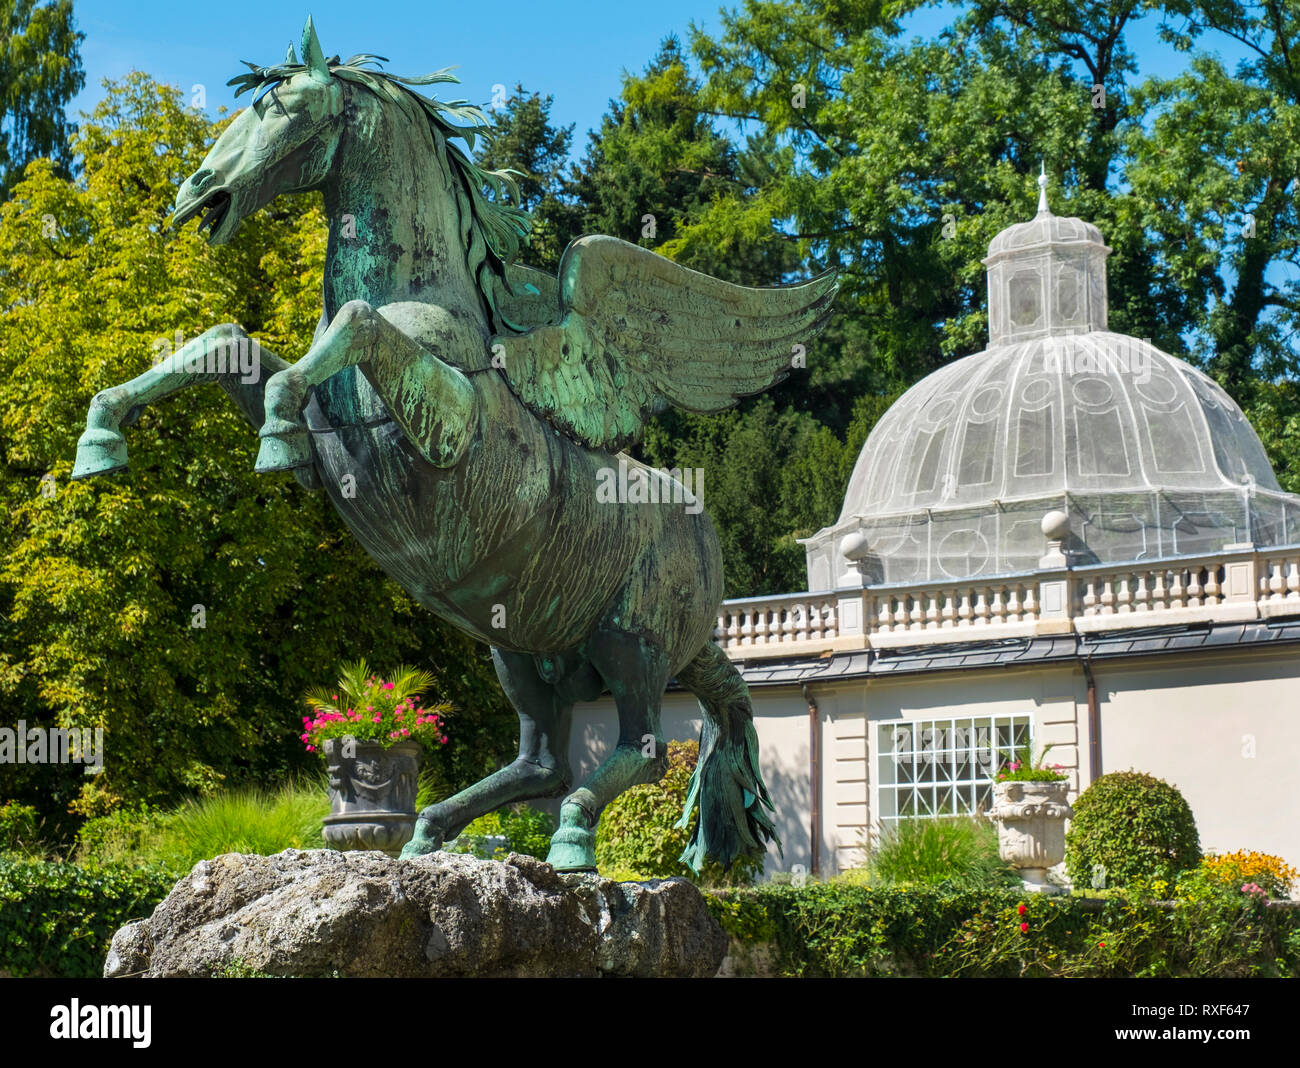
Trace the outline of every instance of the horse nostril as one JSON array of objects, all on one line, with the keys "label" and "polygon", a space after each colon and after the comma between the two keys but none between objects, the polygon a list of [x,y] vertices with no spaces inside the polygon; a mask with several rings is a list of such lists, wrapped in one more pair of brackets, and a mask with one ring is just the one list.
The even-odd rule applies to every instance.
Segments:
[{"label": "horse nostril", "polygon": [[201,169],[191,176],[190,181],[190,185],[193,191],[200,192],[210,182],[213,177],[215,172],[210,169]]}]

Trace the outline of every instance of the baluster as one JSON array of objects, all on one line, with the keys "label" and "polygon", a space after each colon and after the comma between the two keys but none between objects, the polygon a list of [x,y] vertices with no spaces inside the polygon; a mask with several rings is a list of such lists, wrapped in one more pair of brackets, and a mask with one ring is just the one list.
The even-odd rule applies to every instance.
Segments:
[{"label": "baluster", "polygon": [[1158,569],[1152,573],[1154,581],[1150,596],[1150,606],[1152,610],[1166,609],[1168,592],[1165,583],[1166,569]]},{"label": "baluster", "polygon": [[1109,576],[1103,580],[1103,586],[1100,598],[1100,614],[1106,615],[1115,613],[1115,595],[1113,585],[1113,578]]},{"label": "baluster", "polygon": [[1023,618],[1022,613],[1023,609],[1020,594],[1023,587],[1019,584],[1012,584],[1009,588],[1009,594],[1006,606],[1006,618],[1012,622],[1020,622]]},{"label": "baluster", "polygon": [[1150,592],[1148,585],[1149,572],[1142,571],[1137,573],[1137,580],[1136,587],[1133,592],[1133,611],[1138,612],[1145,612],[1150,611]]},{"label": "baluster", "polygon": [[1192,568],[1188,571],[1187,598],[1189,607],[1200,607],[1202,603],[1201,596],[1203,590],[1201,569]]},{"label": "baluster", "polygon": [[893,615],[894,629],[900,631],[904,631],[907,629],[908,621],[907,598],[905,594],[900,594],[896,599],[896,607]]},{"label": "baluster", "polygon": [[1131,613],[1133,597],[1131,588],[1133,577],[1130,573],[1124,573],[1119,577],[1116,595],[1116,613],[1121,614]]},{"label": "baluster", "polygon": [[1270,560],[1265,564],[1268,575],[1267,581],[1261,580],[1261,586],[1271,596],[1283,596],[1287,585],[1285,573],[1288,568],[1288,562],[1283,558],[1282,560]]},{"label": "baluster", "polygon": [[1289,566],[1287,582],[1287,597],[1290,598],[1300,596],[1300,561],[1293,557],[1289,562]]},{"label": "baluster", "polygon": [[990,607],[990,622],[995,625],[1007,623],[1007,591],[1005,586],[991,587],[992,603]]},{"label": "baluster", "polygon": [[942,628],[947,629],[952,628],[956,625],[957,611],[956,590],[943,591]]},{"label": "baluster", "polygon": [[823,637],[829,638],[838,637],[838,603],[834,601],[823,603]]},{"label": "baluster", "polygon": [[[1037,619],[1038,606],[1035,598],[1036,586],[1032,583],[1028,583],[1023,588],[1023,596],[1021,612],[1023,619],[1031,622]],[[1066,611],[1072,611],[1073,606],[1069,606]]]},{"label": "baluster", "polygon": [[892,607],[891,609],[892,598],[888,595],[884,595],[879,600],[880,607],[878,613],[879,629],[884,633],[891,633],[893,629],[892,620]]},{"label": "baluster", "polygon": [[1207,605],[1216,606],[1221,603],[1221,585],[1220,568],[1215,565],[1206,570],[1205,601]]},{"label": "baluster", "polygon": [[1185,591],[1183,583],[1184,571],[1180,569],[1171,570],[1172,580],[1170,588],[1170,607],[1174,609],[1180,609],[1186,606]]},{"label": "baluster", "polygon": [[1084,593],[1082,599],[1083,612],[1084,616],[1099,614],[1099,600],[1096,589],[1096,579],[1090,576],[1084,580]]},{"label": "baluster", "polygon": [[942,592],[937,590],[930,590],[928,596],[928,604],[925,621],[924,629],[930,630],[938,628],[940,615],[939,603],[942,596]]}]

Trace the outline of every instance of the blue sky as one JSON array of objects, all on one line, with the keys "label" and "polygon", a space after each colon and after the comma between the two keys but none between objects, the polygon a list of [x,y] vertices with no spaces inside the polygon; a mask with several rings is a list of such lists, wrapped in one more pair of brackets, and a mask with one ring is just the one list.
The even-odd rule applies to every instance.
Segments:
[{"label": "blue sky", "polygon": [[[610,98],[618,95],[623,71],[640,72],[666,34],[676,33],[686,41],[691,22],[712,33],[720,30],[719,4],[708,0],[655,0],[651,4],[613,0],[491,0],[487,3],[332,0],[224,0],[218,5],[178,3],[174,0],[75,0],[78,26],[87,35],[81,50],[88,83],[70,111],[90,110],[102,96],[101,79],[119,79],[135,68],[189,92],[196,83],[205,86],[208,113],[215,115],[218,106],[239,107],[225,81],[242,70],[240,59],[268,63],[282,59],[289,39],[297,40],[307,13],[312,13],[326,53],[374,52],[389,58],[388,70],[411,75],[450,65],[457,66],[464,98],[488,104],[495,83],[554,95],[553,119],[561,124],[576,123],[574,148],[579,156],[586,144],[585,132],[598,124]],[[1129,39],[1145,74],[1173,75],[1185,66],[1185,58],[1157,41],[1154,18],[1136,25]],[[904,24],[911,33],[930,36],[952,20],[955,8],[919,11]],[[1231,63],[1241,56],[1240,50],[1224,39],[1210,43]]]}]

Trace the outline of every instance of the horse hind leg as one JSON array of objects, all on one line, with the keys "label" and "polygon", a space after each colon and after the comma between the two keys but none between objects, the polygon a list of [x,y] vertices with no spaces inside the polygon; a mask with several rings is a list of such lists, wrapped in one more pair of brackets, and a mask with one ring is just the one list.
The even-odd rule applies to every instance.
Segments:
[{"label": "horse hind leg", "polygon": [[570,788],[571,776],[568,760],[569,733],[573,701],[564,689],[542,679],[531,656],[493,649],[493,658],[501,685],[520,717],[519,755],[513,762],[465,790],[424,809],[417,819],[414,837],[402,850],[403,859],[437,851],[445,841],[456,837],[472,820],[512,802],[563,795]]},{"label": "horse hind leg", "polygon": [[562,804],[560,826],[552,837],[547,862],[560,871],[595,871],[595,829],[601,812],[608,803],[631,787],[661,780],[668,767],[667,747],[660,728],[660,703],[670,675],[669,660],[663,650],[639,636],[606,629],[589,640],[586,647],[588,658],[614,694],[619,720],[620,734],[614,751],[580,788],[569,795]]}]

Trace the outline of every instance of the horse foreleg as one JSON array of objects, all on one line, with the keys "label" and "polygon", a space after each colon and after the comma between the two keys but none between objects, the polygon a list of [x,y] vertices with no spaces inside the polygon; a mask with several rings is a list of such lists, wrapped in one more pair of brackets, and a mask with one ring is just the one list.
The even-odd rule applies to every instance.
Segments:
[{"label": "horse foreleg", "polygon": [[560,871],[595,871],[595,829],[601,812],[607,804],[632,786],[656,782],[666,773],[668,765],[667,746],[660,729],[660,709],[670,670],[665,652],[638,636],[616,631],[604,631],[590,638],[585,648],[587,656],[613,693],[619,717],[620,735],[613,753],[581,787],[563,801],[559,828],[552,837],[547,862]]},{"label": "horse foreleg", "polygon": [[474,389],[464,375],[432,354],[362,300],[346,303],[304,357],[267,382],[265,421],[260,432],[262,443],[256,467],[261,472],[288,470],[312,461],[302,414],[310,387],[318,385],[348,366],[358,366],[407,438],[428,462],[442,468],[456,464],[465,450],[473,429]]},{"label": "horse foreleg", "polygon": [[519,754],[515,761],[470,787],[420,812],[414,836],[401,852],[403,857],[419,856],[439,849],[445,840],[456,837],[472,820],[514,801],[558,796],[569,789],[571,778],[568,761],[569,729],[573,702],[568,695],[541,679],[531,656],[493,649],[493,657],[501,685],[520,716]]},{"label": "horse foreleg", "polygon": [[[252,426],[260,427],[264,406],[264,386],[270,377],[290,365],[274,353],[258,345],[238,324],[224,324],[211,328],[150,369],[127,382],[102,391],[92,398],[87,417],[87,428],[79,440],[72,479],[82,479],[127,468],[127,446],[121,430],[135,422],[145,406],[198,383],[216,381]],[[313,470],[303,471],[300,481],[309,488],[319,488],[320,483]],[[241,367],[241,353],[250,352],[252,359],[248,368]]]}]

